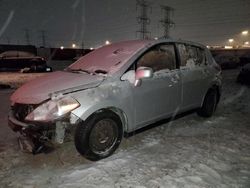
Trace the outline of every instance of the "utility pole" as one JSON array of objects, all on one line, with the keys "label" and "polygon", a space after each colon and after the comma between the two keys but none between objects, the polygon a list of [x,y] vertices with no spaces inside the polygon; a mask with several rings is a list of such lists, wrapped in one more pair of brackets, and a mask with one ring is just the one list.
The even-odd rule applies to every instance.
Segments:
[{"label": "utility pole", "polygon": [[27,46],[28,45],[30,45],[30,34],[29,29],[24,29],[25,37]]},{"label": "utility pole", "polygon": [[39,31],[41,32],[41,43],[44,48],[46,45],[46,33],[45,35],[46,31],[44,30]]},{"label": "utility pole", "polygon": [[136,33],[140,33],[140,38],[142,39],[146,39],[150,37],[148,36],[150,33],[147,29],[147,25],[151,24],[150,23],[150,18],[148,16],[148,11],[150,7],[152,13],[152,9],[148,3],[144,0],[137,0],[136,9],[137,10],[138,5],[140,9],[140,15],[141,16],[137,17],[137,21],[139,25],[140,23],[140,30],[136,31]]},{"label": "utility pole", "polygon": [[163,5],[161,5],[161,9],[164,13],[164,17],[161,21],[160,19],[160,22],[164,30],[164,32],[163,37],[165,38],[169,38],[170,36],[169,37],[169,32],[170,28],[174,26],[174,22],[172,21],[171,16],[173,15],[174,9],[171,7]]}]

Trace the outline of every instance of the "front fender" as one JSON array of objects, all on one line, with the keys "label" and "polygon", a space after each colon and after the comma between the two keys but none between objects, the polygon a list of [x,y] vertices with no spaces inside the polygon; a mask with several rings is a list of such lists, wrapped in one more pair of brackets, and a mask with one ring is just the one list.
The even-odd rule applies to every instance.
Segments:
[{"label": "front fender", "polygon": [[127,124],[128,125],[124,127],[125,131],[127,131],[131,130],[130,124],[131,125],[133,125],[134,120],[133,113],[133,107],[131,94],[129,92],[131,91],[126,87],[120,87],[113,85],[113,86],[109,84],[108,86],[102,86],[95,88],[82,91],[75,93],[71,96],[73,97],[79,102],[81,106],[73,111],[71,112],[75,115],[80,118],[84,121],[91,115],[96,112],[103,109],[116,109],[122,113],[126,118]]}]

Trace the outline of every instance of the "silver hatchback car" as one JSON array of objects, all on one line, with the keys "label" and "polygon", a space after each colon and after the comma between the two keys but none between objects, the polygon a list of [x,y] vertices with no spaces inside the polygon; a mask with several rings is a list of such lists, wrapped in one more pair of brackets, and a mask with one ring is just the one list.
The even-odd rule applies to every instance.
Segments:
[{"label": "silver hatchback car", "polygon": [[118,147],[124,134],[132,132],[160,120],[169,118],[186,111],[196,108],[199,116],[210,117],[214,112],[219,101],[221,93],[221,70],[206,47],[196,43],[179,40],[165,39],[163,40],[139,40],[120,42],[104,46],[82,57],[63,71],[58,71],[36,79],[20,87],[11,97],[11,110],[9,114],[9,125],[14,131],[19,132],[27,139],[32,146],[33,153],[40,152],[43,147],[50,143],[62,143],[73,135],[75,146],[79,153],[91,160],[98,160],[110,156]]}]

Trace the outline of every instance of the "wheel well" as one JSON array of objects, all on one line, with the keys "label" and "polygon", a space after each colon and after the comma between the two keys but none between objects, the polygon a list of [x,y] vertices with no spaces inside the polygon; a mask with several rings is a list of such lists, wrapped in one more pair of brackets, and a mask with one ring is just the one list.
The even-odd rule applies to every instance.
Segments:
[{"label": "wheel well", "polygon": [[207,91],[214,89],[212,90],[216,90],[217,96],[217,103],[220,101],[221,93],[220,89],[218,85],[214,85]]},{"label": "wheel well", "polygon": [[217,94],[217,105],[219,103],[221,95],[220,87],[219,86],[214,84],[215,85],[213,85],[208,89],[203,97],[203,99],[201,105],[202,107],[205,97],[210,90],[216,90]]},{"label": "wheel well", "polygon": [[126,132],[128,129],[127,130],[128,126],[128,122],[126,114],[120,109],[115,107],[108,107],[106,108],[100,109],[95,112],[92,114],[90,115],[96,114],[94,113],[99,113],[105,111],[112,111],[110,112],[117,114],[120,119],[122,124],[123,132]]}]

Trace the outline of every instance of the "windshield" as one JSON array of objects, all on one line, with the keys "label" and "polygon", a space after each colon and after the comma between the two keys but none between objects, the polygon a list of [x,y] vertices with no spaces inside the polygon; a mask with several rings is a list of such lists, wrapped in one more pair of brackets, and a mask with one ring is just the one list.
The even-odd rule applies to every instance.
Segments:
[{"label": "windshield", "polygon": [[134,54],[144,47],[145,45],[149,43],[149,41],[125,41],[127,42],[122,42],[109,45],[101,47],[90,53],[85,56],[82,57],[73,64],[68,67],[68,70],[82,70],[93,73],[99,73],[104,74],[116,72],[119,68],[123,66],[126,61],[131,58]]}]

